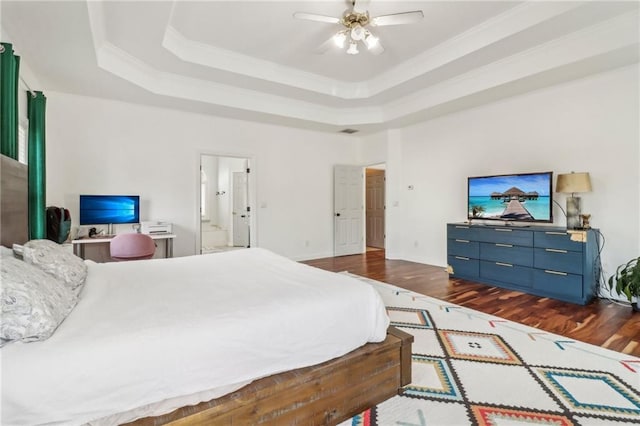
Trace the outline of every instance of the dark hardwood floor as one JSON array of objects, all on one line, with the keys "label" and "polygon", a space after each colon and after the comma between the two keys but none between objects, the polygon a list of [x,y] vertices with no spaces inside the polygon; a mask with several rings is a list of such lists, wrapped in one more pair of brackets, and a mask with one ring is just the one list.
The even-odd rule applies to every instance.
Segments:
[{"label": "dark hardwood floor", "polygon": [[586,306],[578,305],[457,279],[450,279],[444,268],[400,260],[386,260],[384,250],[379,250],[357,255],[320,259],[303,262],[309,265],[336,272],[345,271],[395,285],[412,291],[534,327],[550,332],[624,353],[640,356],[640,313],[635,313],[629,308],[600,298]]}]

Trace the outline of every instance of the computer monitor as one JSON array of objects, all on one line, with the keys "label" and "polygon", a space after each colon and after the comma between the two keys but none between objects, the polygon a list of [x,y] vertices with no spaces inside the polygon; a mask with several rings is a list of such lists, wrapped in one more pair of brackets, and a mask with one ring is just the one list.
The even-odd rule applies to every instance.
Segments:
[{"label": "computer monitor", "polygon": [[140,218],[139,210],[140,204],[140,199],[138,195],[80,195],[80,225],[117,224],[121,224],[140,223]]}]

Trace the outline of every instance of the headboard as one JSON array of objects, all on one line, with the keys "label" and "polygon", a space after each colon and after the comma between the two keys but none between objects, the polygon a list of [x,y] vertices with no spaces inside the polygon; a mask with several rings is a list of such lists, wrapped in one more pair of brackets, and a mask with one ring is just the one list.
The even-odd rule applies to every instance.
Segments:
[{"label": "headboard", "polygon": [[11,247],[13,243],[24,244],[28,239],[28,166],[1,154],[0,165],[0,244],[4,246]]}]

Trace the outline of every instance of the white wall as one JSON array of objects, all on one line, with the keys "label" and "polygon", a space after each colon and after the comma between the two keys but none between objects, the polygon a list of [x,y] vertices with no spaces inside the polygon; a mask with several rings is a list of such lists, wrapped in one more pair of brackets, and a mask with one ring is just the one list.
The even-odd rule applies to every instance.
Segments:
[{"label": "white wall", "polygon": [[[638,91],[638,69],[636,65],[497,102],[402,129],[389,131],[364,138],[360,146],[362,159],[379,158],[383,149],[379,140],[386,137],[387,192],[387,256],[437,265],[446,265],[446,223],[466,220],[467,176],[545,171],[553,171],[555,175],[575,171],[589,172],[592,180],[593,192],[582,194],[582,212],[592,214],[591,224],[605,235],[606,243],[602,256],[605,273],[610,275],[617,265],[640,254],[640,146]],[[554,212],[556,225],[565,226],[565,219],[557,206]],[[564,194],[555,194],[555,199],[564,206]],[[407,185],[413,185],[415,189],[410,192]]]},{"label": "white wall", "polygon": [[332,168],[334,164],[354,163],[357,158],[357,139],[352,137],[246,122],[106,100],[47,91],[47,205],[65,206],[71,210],[73,223],[78,225],[78,194],[83,193],[101,194],[128,193],[141,195],[142,219],[163,219],[173,222],[177,236],[174,247],[175,256],[188,255],[196,252],[196,235],[199,223],[198,201],[200,176],[199,171],[200,153],[243,156],[251,159],[252,174],[255,181],[253,215],[257,223],[257,246],[268,248],[286,256],[298,259],[331,256],[333,251],[333,197]]}]

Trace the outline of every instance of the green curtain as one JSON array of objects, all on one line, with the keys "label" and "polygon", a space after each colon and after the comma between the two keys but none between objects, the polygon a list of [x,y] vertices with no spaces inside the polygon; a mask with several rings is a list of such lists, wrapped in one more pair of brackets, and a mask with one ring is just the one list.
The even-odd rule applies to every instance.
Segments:
[{"label": "green curtain", "polygon": [[0,44],[0,152],[5,155],[14,159],[18,158],[18,86],[20,57],[14,55],[12,44],[4,42]]},{"label": "green curtain", "polygon": [[46,98],[41,91],[40,92],[27,93],[29,126],[28,137],[28,189],[29,239],[41,239],[46,238],[46,175],[45,152],[45,122]]}]

